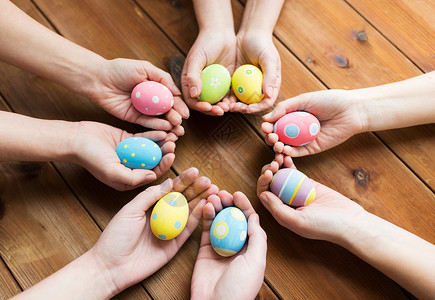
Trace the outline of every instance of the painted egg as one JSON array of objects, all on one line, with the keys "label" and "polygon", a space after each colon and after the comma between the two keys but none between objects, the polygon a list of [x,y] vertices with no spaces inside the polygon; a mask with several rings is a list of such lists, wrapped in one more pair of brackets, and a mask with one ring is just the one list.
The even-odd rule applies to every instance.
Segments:
[{"label": "painted egg", "polygon": [[270,184],[270,188],[272,192],[276,195],[286,204],[293,206],[302,206],[307,205],[312,202],[315,198],[315,189],[312,182],[306,175],[299,171],[295,169],[287,168],[283,168],[278,171],[274,176]]},{"label": "painted egg", "polygon": [[232,86],[234,93],[239,100],[247,104],[257,103],[261,101],[264,95],[262,88],[263,79],[263,75],[260,69],[253,65],[247,64],[239,67],[234,73],[232,79]]},{"label": "painted egg", "polygon": [[183,194],[176,192],[170,192],[160,199],[153,208],[151,215],[150,226],[153,233],[156,237],[162,240],[169,240],[175,238],[182,232],[186,225],[189,213],[189,209],[187,201]]},{"label": "painted egg", "polygon": [[131,169],[152,169],[158,165],[162,157],[162,152],[160,148],[156,143],[149,139],[141,137],[131,137],[122,141],[118,144],[116,148],[116,152],[123,165]]},{"label": "painted egg", "polygon": [[227,257],[235,254],[242,249],[247,237],[247,221],[245,215],[239,208],[233,207],[227,207],[217,214],[211,225],[210,234],[210,239],[212,247],[219,255]]},{"label": "painted egg", "polygon": [[133,106],[140,112],[145,115],[156,116],[161,115],[169,111],[172,107],[174,103],[174,99],[172,94],[170,90],[165,86],[157,82],[151,81],[147,81],[139,84],[134,88],[131,94],[131,98]]},{"label": "painted egg", "polygon": [[203,69],[202,74],[201,72],[202,90],[200,96],[199,95],[198,100],[214,104],[218,102],[223,99],[226,94],[227,94],[231,84],[231,78],[230,74],[227,69],[223,66],[218,64],[212,64]]},{"label": "painted egg", "polygon": [[293,146],[302,146],[306,145],[315,140],[318,135],[320,131],[320,124],[317,118],[311,114],[307,112],[298,111],[287,114],[280,118],[274,125],[274,131],[278,136],[279,140],[284,143]]}]

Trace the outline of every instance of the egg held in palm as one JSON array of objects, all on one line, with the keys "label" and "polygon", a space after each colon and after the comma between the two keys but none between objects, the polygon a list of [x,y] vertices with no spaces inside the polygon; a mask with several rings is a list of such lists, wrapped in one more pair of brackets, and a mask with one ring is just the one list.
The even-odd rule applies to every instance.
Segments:
[{"label": "egg held in palm", "polygon": [[297,207],[307,205],[313,201],[314,201],[316,193],[314,186],[312,182],[306,175],[299,171],[295,169],[288,168],[284,168],[279,170],[274,176],[270,184],[270,188],[273,193],[277,196],[286,204]]},{"label": "egg held in palm", "polygon": [[304,146],[310,143],[316,139],[320,131],[320,123],[316,117],[310,113],[301,111],[289,113],[280,118],[274,125],[274,131],[278,136],[279,141],[292,146]]},{"label": "egg held in palm", "polygon": [[115,150],[122,164],[127,167],[131,169],[152,169],[158,165],[162,158],[162,152],[160,148],[156,143],[149,139],[141,137],[130,137],[120,142],[117,146]]},{"label": "egg held in palm", "polygon": [[199,101],[207,102],[213,105],[223,99],[228,92],[231,84],[231,77],[229,71],[224,66],[217,64],[212,64],[203,69],[201,73],[202,88],[200,96],[198,98]]},{"label": "egg held in palm", "polygon": [[241,66],[237,68],[233,75],[232,80],[232,88],[234,93],[239,100],[247,104],[251,104],[260,102],[263,98],[264,94],[262,89],[263,79],[263,75],[260,69],[253,65],[247,64]]},{"label": "egg held in palm", "polygon": [[161,198],[155,205],[151,214],[150,226],[153,233],[156,237],[162,240],[169,240],[175,238],[182,232],[186,225],[189,214],[189,209],[187,201],[183,194],[176,192],[170,192]]},{"label": "egg held in palm", "polygon": [[137,110],[143,114],[151,116],[156,116],[161,115],[169,111],[172,107],[174,103],[174,98],[171,92],[167,87],[160,83],[153,81],[147,81],[138,84],[133,90],[131,94],[131,100],[133,105]]},{"label": "egg held in palm", "polygon": [[238,207],[227,207],[217,214],[211,225],[210,234],[210,238],[211,244],[216,253],[222,256],[232,256],[242,249],[246,241],[248,226],[246,218],[243,212]]}]

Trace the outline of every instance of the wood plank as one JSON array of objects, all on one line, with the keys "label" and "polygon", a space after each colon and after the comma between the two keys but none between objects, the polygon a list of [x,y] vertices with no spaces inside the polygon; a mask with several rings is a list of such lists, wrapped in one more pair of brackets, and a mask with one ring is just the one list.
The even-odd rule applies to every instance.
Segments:
[{"label": "wood plank", "polygon": [[399,0],[391,1],[345,0],[389,40],[424,71],[428,72],[435,69],[435,41],[433,38],[435,35],[435,24],[434,20],[435,2],[431,1]]}]

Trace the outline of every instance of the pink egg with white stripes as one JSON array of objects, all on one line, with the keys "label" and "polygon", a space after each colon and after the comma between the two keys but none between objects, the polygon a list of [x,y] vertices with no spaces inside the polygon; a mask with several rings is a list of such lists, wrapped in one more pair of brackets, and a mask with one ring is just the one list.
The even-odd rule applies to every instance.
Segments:
[{"label": "pink egg with white stripes", "polygon": [[316,139],[320,131],[320,123],[316,117],[310,113],[301,111],[297,111],[285,115],[278,120],[274,125],[274,132],[278,135],[279,141],[292,146],[302,146],[306,145],[310,143]]},{"label": "pink egg with white stripes", "polygon": [[151,81],[147,81],[139,84],[134,88],[131,94],[131,98],[133,106],[140,112],[143,114],[151,116],[156,116],[161,115],[169,111],[172,107],[174,103],[174,99],[172,94],[170,90],[165,86],[157,82]]}]

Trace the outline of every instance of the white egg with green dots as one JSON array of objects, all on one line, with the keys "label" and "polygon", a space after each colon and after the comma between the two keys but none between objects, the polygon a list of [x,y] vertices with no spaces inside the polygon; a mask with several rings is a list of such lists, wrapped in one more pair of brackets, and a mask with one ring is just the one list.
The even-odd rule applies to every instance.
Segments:
[{"label": "white egg with green dots", "polygon": [[176,192],[170,192],[161,198],[154,207],[151,214],[150,226],[153,233],[156,237],[162,240],[169,240],[178,236],[186,226],[189,214],[189,209],[187,201],[183,194]]},{"label": "white egg with green dots", "polygon": [[141,137],[130,137],[120,142],[117,146],[115,150],[122,164],[127,167],[131,169],[152,169],[158,165],[162,158],[162,152],[159,146],[153,141],[149,139]]},{"label": "white egg with green dots", "polygon": [[219,255],[227,257],[235,254],[241,250],[245,243],[247,238],[248,227],[247,220],[243,212],[238,207],[227,207],[217,214],[212,223],[210,231],[210,239],[212,247]]}]

